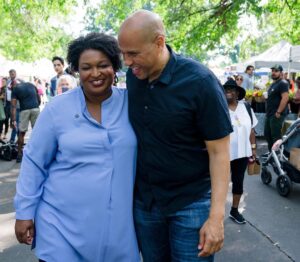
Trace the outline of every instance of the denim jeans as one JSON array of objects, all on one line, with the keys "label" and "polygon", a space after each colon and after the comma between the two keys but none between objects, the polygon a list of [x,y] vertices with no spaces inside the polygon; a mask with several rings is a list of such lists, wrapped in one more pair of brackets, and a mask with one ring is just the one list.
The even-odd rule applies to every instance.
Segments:
[{"label": "denim jeans", "polygon": [[14,143],[19,130],[18,129],[20,117],[19,118],[20,114],[20,109],[16,109],[16,128],[13,128],[11,133],[10,142]]},{"label": "denim jeans", "polygon": [[166,262],[171,261],[173,262],[214,261],[214,256],[204,257],[198,257],[199,230],[207,219],[209,214],[210,204],[210,192],[206,196],[197,201],[170,215],[163,215],[157,206],[154,204],[150,211],[145,208],[144,204],[140,200],[136,199],[134,203],[134,214],[135,226],[139,245],[144,262]]}]

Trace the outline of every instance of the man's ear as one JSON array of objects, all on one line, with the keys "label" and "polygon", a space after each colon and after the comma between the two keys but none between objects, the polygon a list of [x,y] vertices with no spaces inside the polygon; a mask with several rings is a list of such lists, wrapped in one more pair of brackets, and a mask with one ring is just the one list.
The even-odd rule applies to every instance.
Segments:
[{"label": "man's ear", "polygon": [[163,35],[158,35],[155,40],[155,43],[160,49],[164,48],[165,44],[165,36]]}]

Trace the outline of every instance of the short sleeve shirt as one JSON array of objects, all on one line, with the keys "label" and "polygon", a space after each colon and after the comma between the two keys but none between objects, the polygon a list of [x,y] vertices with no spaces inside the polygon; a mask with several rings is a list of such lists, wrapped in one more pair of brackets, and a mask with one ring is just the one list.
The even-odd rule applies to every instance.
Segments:
[{"label": "short sleeve shirt", "polygon": [[[282,93],[288,92],[289,90],[289,85],[287,81],[285,80],[278,80],[272,84],[268,90],[268,95],[267,104],[266,113],[268,117],[275,115],[275,114],[278,109],[282,96],[281,98]],[[285,109],[282,113],[281,111],[282,115],[286,115],[288,111],[287,105]]]},{"label": "short sleeve shirt", "polygon": [[251,108],[252,120],[253,122],[251,126],[251,119],[244,103],[244,102],[240,101],[235,111],[229,109],[232,124],[234,132],[230,133],[230,161],[237,159],[246,157],[250,157],[252,154],[250,138],[251,129],[255,127],[258,122],[256,116]]},{"label": "short sleeve shirt", "polygon": [[22,83],[18,85],[13,89],[12,94],[12,99],[16,99],[19,101],[20,105],[20,111],[36,108],[40,107],[39,106],[37,90],[35,86],[33,84],[26,82],[27,83]]},{"label": "short sleeve shirt", "polygon": [[188,59],[176,54],[168,47],[170,54],[170,59],[159,78],[151,83],[147,80],[139,80],[133,74],[130,68],[127,73],[127,84],[129,99],[129,117],[138,138],[138,154],[136,188],[136,197],[142,200],[149,209],[152,203],[156,202],[164,213],[169,213],[176,211],[198,199],[210,190],[210,182],[208,153],[205,144],[205,140],[216,140],[229,135],[232,129],[226,101],[223,88],[213,73],[204,66],[194,60]]}]

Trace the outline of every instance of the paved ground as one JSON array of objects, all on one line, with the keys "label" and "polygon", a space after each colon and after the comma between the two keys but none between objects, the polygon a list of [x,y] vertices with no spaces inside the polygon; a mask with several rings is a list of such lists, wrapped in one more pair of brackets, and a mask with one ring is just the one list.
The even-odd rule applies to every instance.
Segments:
[{"label": "paved ground", "polygon": [[[238,225],[226,217],[225,224],[225,244],[223,250],[216,255],[215,262],[271,262],[300,261],[300,184],[295,184],[292,193],[288,198],[284,198],[278,195],[275,185],[276,176],[273,176],[273,182],[268,186],[262,184],[259,176],[246,176],[245,181],[245,192],[241,207],[243,214],[247,220],[247,224],[243,225]],[[32,262],[37,261],[30,249],[30,247],[18,244],[14,237],[14,212],[12,204],[12,199],[15,193],[15,184],[20,166],[13,161],[9,162],[0,161],[0,262]],[[228,193],[227,216],[229,211],[231,200],[231,192]],[[260,152],[265,150],[265,143],[261,139],[260,144]]]}]

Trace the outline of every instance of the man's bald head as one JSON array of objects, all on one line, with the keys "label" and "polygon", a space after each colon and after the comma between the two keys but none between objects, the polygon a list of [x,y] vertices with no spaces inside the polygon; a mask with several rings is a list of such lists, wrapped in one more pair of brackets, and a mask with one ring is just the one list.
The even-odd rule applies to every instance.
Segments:
[{"label": "man's bald head", "polygon": [[125,20],[121,26],[119,34],[119,36],[123,33],[127,33],[125,34],[131,33],[135,35],[140,37],[146,41],[152,41],[158,36],[165,36],[165,32],[163,23],[160,17],[156,14],[150,11],[144,10],[139,10],[131,15]]},{"label": "man's bald head", "polygon": [[144,10],[141,10],[136,12],[126,19],[121,26],[118,38],[120,48],[122,52],[125,65],[131,68],[133,74],[139,79],[148,79],[150,82],[158,78],[169,59],[169,55],[170,55],[165,42],[165,33],[163,24],[161,18],[156,14],[152,12]]}]

